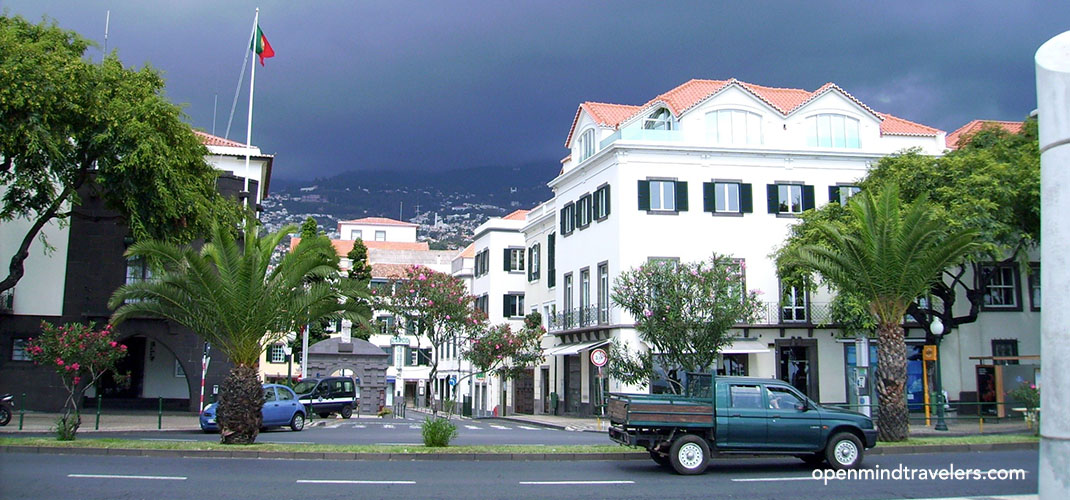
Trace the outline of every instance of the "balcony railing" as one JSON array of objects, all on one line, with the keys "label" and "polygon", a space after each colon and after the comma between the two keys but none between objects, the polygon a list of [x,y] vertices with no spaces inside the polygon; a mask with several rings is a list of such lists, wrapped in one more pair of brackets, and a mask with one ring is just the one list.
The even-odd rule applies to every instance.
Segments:
[{"label": "balcony railing", "polygon": [[790,306],[775,302],[766,302],[761,304],[756,319],[749,324],[760,325],[822,325],[831,324],[831,311],[829,303],[809,303],[803,306]]},{"label": "balcony railing", "polygon": [[609,324],[610,313],[610,308],[615,306],[607,306],[590,305],[556,314],[549,317],[547,323],[547,327],[548,331],[562,331]]},{"label": "balcony railing", "polygon": [[615,132],[601,141],[599,149],[602,149],[619,140],[656,142],[679,142],[683,140],[683,136],[680,130],[660,130],[636,128],[626,128]]}]

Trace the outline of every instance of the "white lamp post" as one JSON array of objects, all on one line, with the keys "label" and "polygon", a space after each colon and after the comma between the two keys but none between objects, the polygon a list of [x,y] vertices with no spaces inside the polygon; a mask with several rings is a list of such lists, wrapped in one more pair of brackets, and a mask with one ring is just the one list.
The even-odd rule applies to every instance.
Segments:
[{"label": "white lamp post", "polygon": [[934,429],[940,431],[948,431],[944,418],[945,416],[944,410],[946,402],[942,388],[942,378],[940,366],[941,360],[939,352],[939,348],[944,332],[944,326],[939,317],[934,315],[930,327],[930,332],[934,335],[936,350],[935,373],[935,388],[937,395],[937,420]]}]

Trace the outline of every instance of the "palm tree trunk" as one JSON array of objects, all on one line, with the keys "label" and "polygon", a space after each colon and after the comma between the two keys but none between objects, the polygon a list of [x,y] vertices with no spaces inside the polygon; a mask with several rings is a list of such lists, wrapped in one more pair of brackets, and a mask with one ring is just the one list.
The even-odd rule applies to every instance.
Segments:
[{"label": "palm tree trunk", "polygon": [[251,444],[255,441],[262,423],[261,409],[264,401],[263,389],[255,366],[247,366],[239,365],[230,371],[223,385],[217,414],[222,444]]},{"label": "palm tree trunk", "polygon": [[906,348],[904,336],[901,326],[897,323],[891,324],[879,324],[878,329],[878,371],[877,390],[879,397],[878,426],[878,435],[880,440],[893,442],[906,440],[909,433],[909,416],[905,397],[906,377]]}]

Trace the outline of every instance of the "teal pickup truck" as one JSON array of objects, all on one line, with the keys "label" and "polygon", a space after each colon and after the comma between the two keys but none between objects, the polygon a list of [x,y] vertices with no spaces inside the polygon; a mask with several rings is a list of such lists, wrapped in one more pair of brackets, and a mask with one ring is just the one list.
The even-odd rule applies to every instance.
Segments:
[{"label": "teal pickup truck", "polygon": [[671,466],[679,474],[702,474],[712,453],[772,454],[796,456],[813,465],[826,461],[834,469],[858,468],[861,463],[864,450],[876,446],[877,432],[871,419],[863,414],[819,405],[798,392],[794,387],[780,380],[736,377],[712,377],[708,374],[688,374],[684,395],[610,393],[608,407],[611,424],[609,435],[612,440],[622,444],[646,448],[655,462],[666,467]]}]

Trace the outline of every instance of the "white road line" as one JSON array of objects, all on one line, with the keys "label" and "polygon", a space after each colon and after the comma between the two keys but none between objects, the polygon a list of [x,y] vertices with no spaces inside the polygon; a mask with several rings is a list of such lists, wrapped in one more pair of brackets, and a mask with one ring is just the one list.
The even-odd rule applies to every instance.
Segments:
[{"label": "white road line", "polygon": [[373,484],[377,485],[388,484],[415,484],[415,481],[397,480],[399,481],[379,480],[331,480],[296,480],[296,483],[313,484]]},{"label": "white road line", "polygon": [[596,480],[584,481],[578,480],[576,481],[520,481],[519,484],[524,485],[592,485],[615,484],[633,484],[636,482],[629,480]]},{"label": "white road line", "polygon": [[409,428],[412,429],[421,429],[421,426],[417,425],[409,425]]},{"label": "white road line", "polygon": [[541,430],[541,428],[532,427],[528,426],[520,425],[518,426],[520,429],[531,430]]},{"label": "white road line", "polygon": [[807,476],[803,477],[784,477],[762,478],[734,478],[730,480],[737,482],[771,482],[788,481],[792,481],[815,480],[812,476]]},{"label": "white road line", "polygon": [[357,424],[352,427],[356,428],[366,428],[367,426],[363,424]]},{"label": "white road line", "polygon": [[464,426],[468,429],[475,430],[483,430],[480,427],[472,425],[466,425]]},{"label": "white road line", "polygon": [[147,441],[175,442],[195,442],[198,440],[190,439],[175,439],[153,438],[140,438],[140,440]]},{"label": "white road line", "polygon": [[130,475],[95,474],[68,474],[67,477],[74,478],[91,478],[114,479],[134,479],[157,480],[185,480],[188,478],[184,476],[152,476]]},{"label": "white road line", "polygon": [[491,424],[490,427],[501,430],[512,430],[510,429],[512,428],[503,426]]},{"label": "white road line", "polygon": [[387,429],[391,429],[395,428],[395,426],[391,424],[384,424],[383,428]]}]

